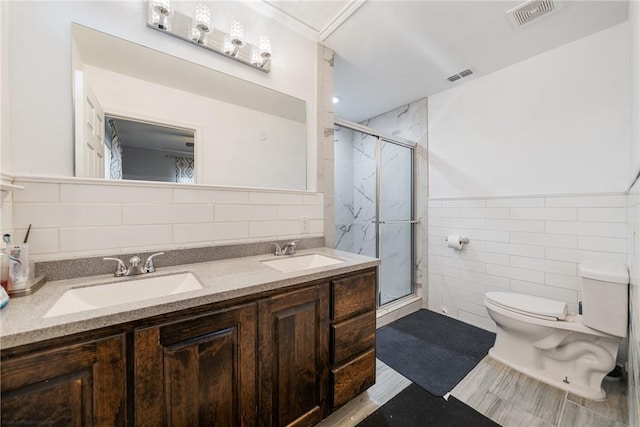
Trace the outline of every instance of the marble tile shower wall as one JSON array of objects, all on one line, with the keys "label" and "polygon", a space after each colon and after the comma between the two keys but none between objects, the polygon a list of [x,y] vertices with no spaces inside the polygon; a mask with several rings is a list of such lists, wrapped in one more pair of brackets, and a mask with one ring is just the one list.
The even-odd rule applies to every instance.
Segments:
[{"label": "marble tile shower wall", "polygon": [[[429,308],[488,330],[495,330],[483,304],[484,293],[493,290],[510,290],[568,302],[572,310],[576,311],[581,297],[577,268],[582,260],[590,258],[626,260],[627,225],[627,201],[625,195],[599,195],[589,196],[570,196],[433,200],[429,201]],[[451,234],[460,234],[470,238],[470,243],[461,252],[447,247],[444,238]]]},{"label": "marble tile shower wall", "polygon": [[[252,242],[299,237],[323,236],[323,193],[277,192],[134,186],[102,183],[89,185],[70,183],[28,182],[15,181],[26,188],[14,194],[13,213],[14,235],[21,239],[30,223],[34,225],[29,238],[30,254],[35,261],[39,261],[147,250],[206,246],[216,244]],[[300,219],[304,216],[310,218],[310,234],[301,234]]]},{"label": "marble tile shower wall", "polygon": [[640,180],[636,182],[627,196],[628,254],[628,259],[630,275],[630,323],[628,356],[629,364],[629,379],[628,383],[629,401],[629,413],[630,417],[629,426],[640,425]]},{"label": "marble tile shower wall", "polygon": [[[371,256],[376,255],[375,226],[372,222],[376,214],[376,173],[375,138],[337,126],[334,131],[335,177],[335,248]],[[426,219],[426,203],[428,186],[426,149],[427,127],[427,99],[422,99],[360,123],[381,132],[418,142],[414,160],[415,174],[416,207],[417,217]],[[408,219],[410,207],[405,202],[411,199],[411,185],[401,178],[407,174],[406,151],[397,149],[393,145],[382,144],[382,168],[384,177],[382,190],[381,213],[386,219]],[[402,248],[395,248],[393,244],[404,245],[410,241],[409,228],[388,226],[385,232],[383,250],[387,261],[387,268],[382,272],[393,278],[400,277],[402,271],[406,272],[406,264],[411,262],[410,253]],[[426,252],[426,221],[417,227],[415,277],[416,293],[421,296],[422,281],[426,276],[426,264],[421,264],[422,254]],[[387,290],[393,294],[393,286],[386,286]]]}]

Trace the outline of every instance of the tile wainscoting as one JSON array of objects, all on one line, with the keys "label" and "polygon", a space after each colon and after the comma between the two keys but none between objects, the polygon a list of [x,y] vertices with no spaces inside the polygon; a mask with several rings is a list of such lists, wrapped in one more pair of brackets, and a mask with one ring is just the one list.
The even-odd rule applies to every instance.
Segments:
[{"label": "tile wainscoting", "polygon": [[[12,230],[7,229],[3,220],[3,232],[12,232],[15,241],[22,241],[28,226],[32,224],[29,240],[31,258],[35,261],[43,261],[153,250],[175,249],[237,243],[248,243],[264,241],[323,236],[323,193],[297,191],[276,191],[253,189],[228,189],[170,184],[153,184],[82,180],[26,179],[16,178],[14,183],[25,188],[13,193],[13,203],[3,205],[3,213],[12,206]],[[302,233],[300,217],[309,217],[309,233]]]},{"label": "tile wainscoting", "polygon": [[[601,195],[549,196],[501,198],[433,199],[429,201],[429,309],[492,331],[496,330],[493,321],[489,318],[483,303],[485,292],[493,290],[506,290],[566,301],[572,310],[577,312],[581,294],[577,268],[581,261],[590,258],[626,260],[627,230],[627,200],[624,194],[605,194]],[[447,247],[445,237],[453,234],[468,237],[471,242],[460,251]]]},{"label": "tile wainscoting", "polygon": [[635,426],[640,425],[640,309],[640,181],[636,181],[627,195],[628,257],[628,262],[630,274],[630,319],[628,364],[629,378],[628,390],[629,396],[629,407],[630,425]]}]

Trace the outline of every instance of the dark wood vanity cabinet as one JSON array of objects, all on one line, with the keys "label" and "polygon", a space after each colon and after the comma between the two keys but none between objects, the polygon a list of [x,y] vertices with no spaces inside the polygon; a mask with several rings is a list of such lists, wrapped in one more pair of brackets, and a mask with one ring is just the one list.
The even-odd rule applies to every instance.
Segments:
[{"label": "dark wood vanity cabinet", "polygon": [[257,307],[255,303],[215,312],[186,320],[134,331],[134,358],[135,426],[257,426],[257,404],[256,400],[257,360],[256,336],[257,332]]},{"label": "dark wood vanity cabinet", "polygon": [[258,294],[221,305],[213,304],[84,333],[79,337],[66,337],[2,351],[1,396],[2,423],[78,426],[312,426],[375,382],[375,321],[376,269],[372,268],[265,294]]},{"label": "dark wood vanity cabinet", "polygon": [[1,383],[1,410],[2,424],[30,425],[81,426],[125,426],[127,421],[126,396],[125,338],[124,334],[97,340],[87,341],[69,345],[53,346],[45,350],[9,357],[3,353]]},{"label": "dark wood vanity cabinet", "polygon": [[327,283],[259,301],[259,348],[261,353],[259,370],[260,380],[260,426],[311,426],[320,421],[327,413],[328,367],[329,285]]},{"label": "dark wood vanity cabinet", "polygon": [[335,279],[331,281],[331,309],[330,346],[331,368],[330,380],[331,388],[331,410],[338,408],[371,386],[375,383],[376,286],[376,270],[371,270],[366,272]]}]

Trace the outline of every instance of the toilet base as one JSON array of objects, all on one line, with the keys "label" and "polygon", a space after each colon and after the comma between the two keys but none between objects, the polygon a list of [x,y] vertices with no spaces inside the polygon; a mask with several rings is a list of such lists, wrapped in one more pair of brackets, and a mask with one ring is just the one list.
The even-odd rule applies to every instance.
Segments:
[{"label": "toilet base", "polygon": [[606,393],[601,386],[599,391],[589,388],[578,383],[564,382],[562,378],[554,378],[554,373],[544,370],[538,370],[525,368],[515,365],[504,359],[498,356],[492,347],[488,353],[491,358],[521,373],[544,383],[588,399],[596,401],[602,401],[606,400]]}]

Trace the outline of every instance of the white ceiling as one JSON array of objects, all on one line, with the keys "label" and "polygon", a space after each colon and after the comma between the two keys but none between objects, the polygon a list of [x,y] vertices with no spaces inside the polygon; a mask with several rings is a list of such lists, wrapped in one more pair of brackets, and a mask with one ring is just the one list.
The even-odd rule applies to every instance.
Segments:
[{"label": "white ceiling", "polygon": [[[505,12],[524,1],[456,1],[393,1],[369,0],[337,1],[271,0],[269,4],[317,31],[321,42],[335,51],[334,94],[343,98],[335,107],[337,117],[357,122],[373,117],[420,98],[434,94],[516,63],[546,51],[628,20],[628,0],[584,1],[573,0],[560,2],[560,10],[519,29],[514,29]],[[447,81],[445,77],[470,67],[475,74],[453,83]]]}]

